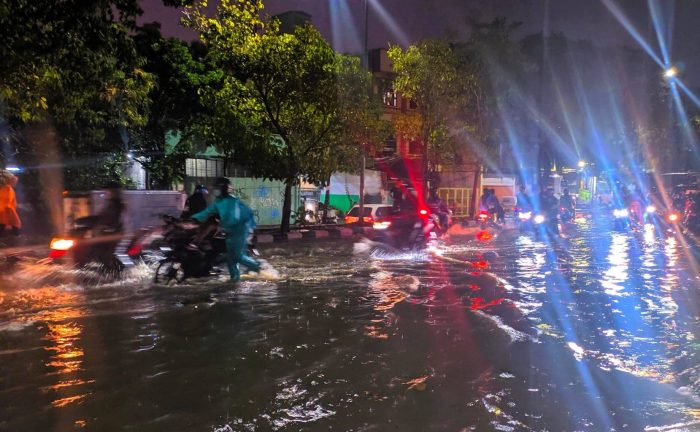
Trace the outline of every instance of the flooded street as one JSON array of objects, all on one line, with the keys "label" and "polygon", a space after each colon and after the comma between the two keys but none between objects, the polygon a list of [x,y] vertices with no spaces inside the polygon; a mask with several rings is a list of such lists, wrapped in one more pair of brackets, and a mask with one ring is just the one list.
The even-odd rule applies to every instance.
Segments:
[{"label": "flooded street", "polygon": [[641,431],[700,430],[700,286],[695,249],[682,237],[608,231],[605,223],[583,218],[565,229],[565,237],[552,243],[511,231],[484,245],[455,238],[428,254],[355,254],[352,242],[314,242],[262,249],[263,255],[282,276],[279,280],[244,281],[237,290],[219,280],[155,287],[147,269],[139,269],[122,282],[78,283],[67,270],[53,269],[50,276],[32,264],[0,280],[0,431],[132,430],[137,431],[326,431],[488,431]]}]

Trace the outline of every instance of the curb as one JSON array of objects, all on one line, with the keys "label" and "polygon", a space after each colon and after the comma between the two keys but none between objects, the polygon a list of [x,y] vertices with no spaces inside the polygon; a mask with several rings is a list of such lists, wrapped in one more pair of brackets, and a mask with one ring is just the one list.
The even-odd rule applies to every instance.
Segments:
[{"label": "curb", "polygon": [[296,231],[285,233],[262,233],[256,234],[257,244],[287,243],[293,241],[321,239],[331,239],[348,238],[352,237],[356,234],[371,235],[372,229],[368,227],[358,227],[354,228],[338,227],[339,228],[312,230]]}]

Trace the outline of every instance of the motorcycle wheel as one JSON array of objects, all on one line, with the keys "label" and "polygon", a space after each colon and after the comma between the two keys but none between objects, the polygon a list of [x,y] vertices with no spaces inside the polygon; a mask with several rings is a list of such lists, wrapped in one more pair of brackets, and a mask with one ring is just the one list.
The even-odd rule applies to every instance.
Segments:
[{"label": "motorcycle wheel", "polygon": [[155,273],[155,282],[160,283],[169,284],[174,282],[181,283],[186,279],[186,275],[181,263],[167,259],[160,262]]}]

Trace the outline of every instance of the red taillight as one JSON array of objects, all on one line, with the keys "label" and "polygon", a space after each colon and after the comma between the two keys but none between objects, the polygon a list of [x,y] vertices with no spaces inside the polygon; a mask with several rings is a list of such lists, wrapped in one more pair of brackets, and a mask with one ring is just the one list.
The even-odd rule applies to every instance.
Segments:
[{"label": "red taillight", "polygon": [[141,253],[143,249],[143,245],[141,244],[137,244],[133,246],[127,251],[127,253],[130,257],[131,256],[137,255]]},{"label": "red taillight", "polygon": [[66,255],[67,251],[65,250],[54,250],[56,249],[49,251],[49,257],[53,259],[61,258]]},{"label": "red taillight", "polygon": [[373,219],[370,215],[369,217],[365,217],[363,218],[364,222],[369,223],[373,223],[374,220]]},{"label": "red taillight", "polygon": [[483,211],[479,213],[477,217],[479,221],[484,221],[488,220],[489,216],[488,212]]},{"label": "red taillight", "polygon": [[481,241],[482,242],[487,242],[493,240],[493,236],[489,231],[485,230],[478,232],[476,236],[477,240]]},{"label": "red taillight", "polygon": [[679,215],[675,213],[671,213],[668,218],[670,222],[677,222],[679,219]]},{"label": "red taillight", "polygon": [[419,214],[423,216],[424,216],[428,215],[428,211],[425,209],[421,209],[420,211],[419,209]]}]

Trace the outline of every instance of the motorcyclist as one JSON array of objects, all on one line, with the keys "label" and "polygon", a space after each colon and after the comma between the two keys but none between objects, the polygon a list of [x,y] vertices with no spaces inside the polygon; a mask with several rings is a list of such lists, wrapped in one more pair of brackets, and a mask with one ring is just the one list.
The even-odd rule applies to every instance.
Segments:
[{"label": "motorcyclist", "polygon": [[636,190],[630,191],[625,188],[626,193],[626,204],[634,218],[636,218],[636,222],[643,225],[644,221],[643,218],[642,201],[639,194]]},{"label": "motorcyclist", "polygon": [[442,229],[447,229],[449,224],[449,210],[447,206],[442,199],[438,195],[437,189],[431,188],[427,202],[427,204],[433,213],[433,214],[437,215],[439,223]]},{"label": "motorcyclist", "polygon": [[232,282],[240,281],[240,274],[239,263],[244,264],[250,271],[259,272],[260,268],[260,263],[251,257],[247,255],[247,240],[255,225],[254,215],[251,209],[237,198],[230,195],[231,181],[227,178],[221,177],[216,180],[214,193],[216,198],[212,204],[204,210],[192,216],[195,220],[203,222],[213,216],[219,217],[220,227],[226,232],[227,263]]},{"label": "motorcyclist", "polygon": [[524,212],[531,211],[533,206],[532,207],[532,202],[527,192],[527,189],[525,185],[520,185],[519,190],[517,197],[517,207],[520,212]]},{"label": "motorcyclist", "polygon": [[566,187],[563,191],[559,201],[561,207],[572,212],[574,211],[575,207],[575,203],[573,197],[573,196],[570,195],[569,191]]},{"label": "motorcyclist", "polygon": [[392,202],[392,208],[396,211],[400,210],[403,199],[404,192],[403,191],[403,186],[400,180],[396,178],[396,180],[390,191],[390,195]]},{"label": "motorcyclist", "polygon": [[559,201],[554,194],[554,189],[551,187],[547,187],[542,193],[540,200],[541,210],[546,215],[548,228],[555,233],[559,233],[557,220],[559,211]]},{"label": "motorcyclist", "polygon": [[189,218],[193,215],[198,213],[206,209],[208,204],[207,203],[206,197],[208,194],[208,189],[203,185],[197,185],[193,194],[188,197],[185,204],[185,207],[182,213],[181,218],[185,219]]},{"label": "motorcyclist", "polygon": [[488,211],[489,209],[488,203],[490,198],[491,190],[487,188],[484,188],[482,194],[480,201],[480,206],[479,210],[482,211]]},{"label": "motorcyclist", "polygon": [[122,232],[123,228],[122,217],[125,207],[122,197],[121,183],[115,182],[109,182],[103,188],[105,195],[105,199],[104,204],[101,209],[97,214],[78,219],[76,223],[101,234],[112,234]]},{"label": "motorcyclist", "polygon": [[486,205],[487,203],[487,208],[490,214],[497,216],[497,220],[501,222],[505,219],[505,212],[500,203],[494,189],[490,189],[488,195]]}]

